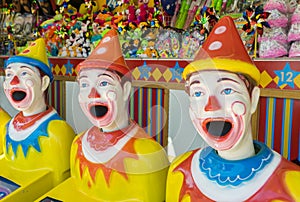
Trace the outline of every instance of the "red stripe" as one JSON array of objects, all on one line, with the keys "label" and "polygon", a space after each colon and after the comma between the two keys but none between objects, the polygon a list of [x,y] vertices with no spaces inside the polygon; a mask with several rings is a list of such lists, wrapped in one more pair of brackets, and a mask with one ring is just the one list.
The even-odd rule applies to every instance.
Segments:
[{"label": "red stripe", "polygon": [[[166,117],[164,115],[164,110],[165,112],[164,108],[166,107],[164,105],[165,101],[164,103],[165,95],[163,88],[161,93],[162,93],[161,99],[162,97],[162,111],[163,109],[162,113],[162,117],[161,118],[162,124],[164,124],[164,121]],[[163,128],[161,128],[160,137],[161,135],[161,140],[160,144],[164,146],[166,145],[163,145],[164,141],[164,130],[163,130],[165,126],[166,125],[162,125]],[[167,111],[166,113],[168,113]],[[167,124],[166,122],[165,124]]]},{"label": "red stripe", "polygon": [[133,111],[134,115],[133,116],[135,121],[138,123],[138,113],[139,115],[138,110],[139,104],[138,99],[139,101],[138,96],[138,88],[135,87],[134,90],[134,97],[133,95],[134,99],[133,98],[134,102],[134,113]]},{"label": "red stripe", "polygon": [[265,142],[266,128],[267,125],[266,120],[266,98],[261,98],[260,101],[260,106],[259,104],[260,108],[259,111],[264,113],[260,113],[259,115],[259,119],[258,126],[259,127],[258,132],[258,140],[262,142]]},{"label": "red stripe", "polygon": [[281,148],[282,140],[281,142],[282,134],[282,123],[283,119],[282,115],[283,111],[283,99],[277,98],[276,101],[276,112],[275,116],[274,131],[274,150],[280,153],[281,153]]},{"label": "red stripe", "polygon": [[157,136],[160,134],[156,134],[160,131],[157,131],[157,118],[158,120],[157,116],[158,116],[156,107],[154,107],[154,106],[158,105],[157,100],[157,91],[158,91],[157,89],[153,89],[152,92],[152,109],[153,107],[152,113],[152,127],[151,125],[152,129],[152,135],[153,137],[157,142],[158,138]]},{"label": "red stripe", "polygon": [[292,123],[291,144],[290,157],[291,160],[294,160],[298,158],[299,154],[298,155],[299,149],[299,127],[300,119],[299,115],[300,111],[300,100],[294,100],[293,111]]},{"label": "red stripe", "polygon": [[142,126],[143,128],[147,127],[147,121],[148,117],[147,114],[149,111],[147,103],[148,104],[147,98],[148,96],[147,92],[148,94],[147,89],[149,88],[142,88],[143,95],[142,96],[142,103],[140,103],[138,104],[142,104]]}]

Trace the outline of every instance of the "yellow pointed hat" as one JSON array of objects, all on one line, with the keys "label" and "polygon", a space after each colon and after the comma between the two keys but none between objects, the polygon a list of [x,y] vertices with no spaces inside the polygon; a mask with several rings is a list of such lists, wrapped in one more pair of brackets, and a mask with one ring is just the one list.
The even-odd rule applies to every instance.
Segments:
[{"label": "yellow pointed hat", "polygon": [[39,38],[33,42],[23,51],[19,54],[15,56],[10,57],[6,62],[5,65],[5,69],[9,64],[14,63],[22,63],[29,64],[38,68],[39,69],[49,77],[52,82],[53,78],[53,75],[51,70],[50,67],[46,51],[46,47],[45,42],[43,38]]},{"label": "yellow pointed hat", "polygon": [[195,72],[206,70],[222,70],[231,72],[235,73],[239,73],[247,75],[253,79],[258,86],[260,79],[260,73],[257,67],[255,66],[246,50],[238,32],[234,23],[231,17],[227,16],[221,18],[217,24],[216,24],[203,45],[192,62],[186,66],[184,70],[182,75],[184,79],[187,79],[189,75]]},{"label": "yellow pointed hat", "polygon": [[123,75],[127,75],[131,71],[130,70],[125,61],[123,56],[122,51],[119,40],[117,31],[113,29],[106,33],[97,46],[87,58],[83,61],[77,65],[76,70],[78,72],[83,69],[88,68],[98,68],[116,71],[117,72]]}]

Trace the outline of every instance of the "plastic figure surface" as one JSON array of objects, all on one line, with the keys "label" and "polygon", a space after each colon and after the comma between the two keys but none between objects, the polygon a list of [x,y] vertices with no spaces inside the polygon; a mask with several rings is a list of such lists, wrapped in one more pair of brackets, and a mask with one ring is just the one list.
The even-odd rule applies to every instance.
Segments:
[{"label": "plastic figure surface", "polygon": [[5,70],[4,92],[12,106],[20,112],[12,118],[0,134],[1,139],[3,139],[4,145],[2,143],[4,155],[0,160],[0,187],[4,189],[2,182],[9,181],[17,187],[11,194],[9,192],[2,196],[4,201],[32,201],[40,196],[70,176],[69,169],[69,157],[71,144],[75,136],[75,134],[71,127],[60,117],[54,109],[46,104],[45,99],[45,92],[53,78],[46,54],[45,43],[43,39],[38,39],[30,44],[30,46],[17,56],[12,56],[6,61]]},{"label": "plastic figure surface", "polygon": [[[6,112],[1,108],[0,109],[0,131],[3,131],[5,127],[5,126],[10,119],[10,117],[8,113]],[[0,138],[0,156],[3,152],[3,147],[2,138]]]},{"label": "plastic figure surface", "polygon": [[198,132],[208,145],[207,147],[188,152],[176,158],[171,164],[167,181],[167,202],[188,201],[194,202],[201,201],[300,201],[300,168],[295,164],[288,161],[262,143],[253,141],[251,127],[251,117],[256,109],[260,93],[258,86],[260,79],[260,72],[253,64],[241,41],[232,19],[224,16],[215,27],[193,61],[184,69],[183,76],[186,81],[186,90],[189,95],[190,103],[189,111],[191,119]]},{"label": "plastic figure surface", "polygon": [[67,180],[46,194],[44,198],[52,198],[63,201],[129,201],[162,202],[165,198],[165,187],[167,172],[169,164],[166,154],[163,148],[147,134],[128,115],[128,104],[131,87],[130,73],[122,55],[117,33],[115,30],[109,30],[105,35],[89,57],[77,66],[78,76],[78,81],[80,89],[79,96],[79,102],[83,111],[93,125],[90,129],[77,136],[73,143],[71,151],[71,178]]}]

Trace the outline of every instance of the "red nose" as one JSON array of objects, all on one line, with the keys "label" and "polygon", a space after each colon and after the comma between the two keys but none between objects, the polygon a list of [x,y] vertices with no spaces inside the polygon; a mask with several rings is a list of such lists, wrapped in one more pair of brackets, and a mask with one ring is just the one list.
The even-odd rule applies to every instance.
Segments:
[{"label": "red nose", "polygon": [[16,85],[20,83],[20,81],[18,77],[16,76],[14,76],[10,83],[12,85]]},{"label": "red nose", "polygon": [[207,103],[205,107],[205,111],[214,111],[220,109],[221,107],[216,97],[214,96],[210,96]]},{"label": "red nose", "polygon": [[95,88],[92,88],[90,93],[88,97],[91,98],[100,98],[101,96],[100,95]]}]

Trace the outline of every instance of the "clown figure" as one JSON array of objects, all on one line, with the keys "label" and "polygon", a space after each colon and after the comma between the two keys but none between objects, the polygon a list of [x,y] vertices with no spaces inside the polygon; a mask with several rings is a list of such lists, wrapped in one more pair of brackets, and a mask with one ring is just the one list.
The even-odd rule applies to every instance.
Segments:
[{"label": "clown figure", "polygon": [[253,64],[241,41],[232,19],[228,17],[223,17],[214,28],[195,58],[193,62],[186,66],[183,72],[183,77],[186,81],[186,90],[190,99],[189,113],[194,126],[208,146],[188,152],[178,157],[172,162],[168,175],[166,201],[171,202],[182,201],[186,202],[219,201],[300,201],[300,168],[295,164],[288,161],[262,143],[253,140],[253,135],[251,129],[251,116],[256,110],[260,94],[260,90],[258,86],[260,79],[260,72]]},{"label": "clown figure", "polygon": [[166,154],[161,145],[154,140],[139,126],[130,117],[128,113],[128,104],[131,88],[131,80],[130,71],[124,60],[118,38],[118,33],[114,30],[110,30],[105,35],[89,57],[77,66],[78,76],[77,80],[79,85],[79,101],[81,108],[93,126],[78,136],[73,142],[71,153],[71,178],[67,180],[44,196],[48,196],[57,200],[66,201],[128,201],[161,202],[165,200],[165,187],[167,172],[169,164]]},{"label": "clown figure", "polygon": [[5,94],[11,104],[19,113],[13,117],[7,124],[5,128],[0,132],[1,148],[3,148],[4,158],[0,158],[0,175],[5,181],[9,181],[13,184],[17,184],[18,188],[12,193],[7,193],[2,196],[4,201],[32,201],[40,196],[70,176],[69,167],[69,155],[72,141],[75,136],[73,129],[59,116],[53,107],[47,105],[45,99],[45,94],[51,81],[53,80],[53,75],[50,68],[46,54],[46,49],[44,40],[40,38],[35,41],[26,49],[18,55],[10,57],[6,62],[5,67],[5,80],[3,84]]}]

